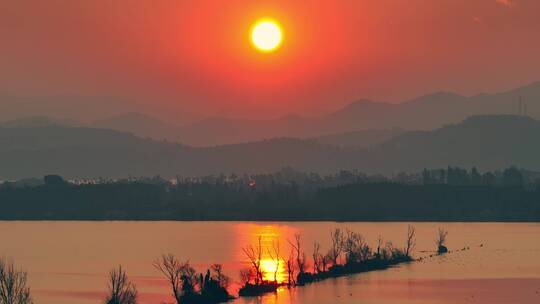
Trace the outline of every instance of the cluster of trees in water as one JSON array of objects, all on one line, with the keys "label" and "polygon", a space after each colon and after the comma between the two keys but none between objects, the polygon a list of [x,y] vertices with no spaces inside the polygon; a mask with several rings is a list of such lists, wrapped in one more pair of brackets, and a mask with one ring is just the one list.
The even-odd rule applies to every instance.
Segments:
[{"label": "cluster of trees in water", "polygon": [[[250,244],[242,249],[249,264],[247,268],[240,270],[241,287],[238,296],[256,296],[270,292],[275,292],[279,286],[295,287],[330,278],[352,274],[385,269],[400,264],[414,261],[412,254],[416,245],[416,229],[412,226],[408,226],[404,246],[400,248],[389,241],[385,242],[379,235],[376,248],[371,248],[360,233],[348,230],[336,229],[330,232],[331,242],[326,254],[321,251],[320,243],[314,242],[311,257],[311,264],[303,248],[301,234],[296,234],[293,240],[287,240],[289,247],[288,254],[282,254],[279,240],[274,240],[268,249],[263,246],[262,238],[258,237],[256,244]],[[235,298],[228,291],[231,280],[224,272],[221,264],[214,264],[204,273],[199,273],[190,265],[189,261],[183,262],[172,254],[164,254],[152,264],[168,283],[172,296],[177,304],[209,304],[225,302]],[[0,304],[29,304],[33,303],[25,271],[16,269],[13,263],[3,258],[0,261]],[[104,304],[136,304],[138,300],[137,286],[130,280],[121,265],[108,273],[108,291]],[[445,244],[448,232],[440,228],[436,239],[437,255],[448,252]],[[263,268],[262,263],[265,256],[269,257],[273,264],[273,273],[267,274],[269,270]],[[284,265],[287,273],[286,280],[278,280],[279,265]]]},{"label": "cluster of trees in water", "polygon": [[[241,272],[242,287],[239,291],[239,296],[255,296],[267,292],[275,291],[281,285],[294,286],[299,286],[334,277],[363,272],[386,269],[397,264],[413,261],[412,254],[416,243],[414,226],[409,226],[404,249],[399,248],[389,241],[385,243],[382,237],[378,237],[376,249],[371,248],[360,233],[348,230],[335,229],[331,234],[331,245],[327,252],[322,251],[320,243],[314,242],[311,257],[311,265],[303,248],[301,234],[296,234],[293,241],[288,240],[289,247],[288,256],[282,257],[279,242],[273,242],[271,248],[267,248],[267,254],[270,258],[274,267],[273,280],[265,280],[261,263],[264,252],[260,236],[256,246],[250,245],[242,249],[252,266]],[[287,279],[281,283],[277,278],[280,263],[284,263],[287,274]]]}]

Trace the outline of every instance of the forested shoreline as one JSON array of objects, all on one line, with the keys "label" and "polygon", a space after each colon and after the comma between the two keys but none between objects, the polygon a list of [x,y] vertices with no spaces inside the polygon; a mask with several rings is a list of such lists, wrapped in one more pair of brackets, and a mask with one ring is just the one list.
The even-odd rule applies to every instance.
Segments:
[{"label": "forested shoreline", "polygon": [[406,183],[387,179],[350,174],[332,179],[310,176],[300,182],[268,175],[234,179],[217,177],[195,180],[179,180],[172,182],[156,178],[80,184],[68,183],[58,176],[47,176],[43,184],[27,186],[17,186],[7,183],[0,185],[0,220],[220,220],[297,221],[525,221],[540,221],[540,187],[535,184],[527,184],[515,172],[501,175],[501,182],[497,182],[496,175],[480,175],[478,182],[473,182],[476,175],[460,172],[461,179],[447,177],[448,182],[442,182],[425,171],[421,183]]}]

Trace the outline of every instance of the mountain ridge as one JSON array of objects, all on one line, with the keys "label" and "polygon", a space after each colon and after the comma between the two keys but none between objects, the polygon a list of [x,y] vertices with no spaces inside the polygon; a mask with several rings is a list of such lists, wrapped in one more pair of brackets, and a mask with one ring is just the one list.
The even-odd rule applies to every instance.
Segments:
[{"label": "mountain ridge", "polygon": [[75,124],[129,132],[142,137],[179,142],[187,145],[200,147],[249,142],[278,137],[314,138],[372,130],[404,129],[409,130],[429,130],[462,120],[471,115],[479,115],[518,114],[518,101],[521,97],[527,109],[527,114],[540,120],[540,80],[520,87],[493,94],[484,93],[468,97],[448,91],[439,91],[414,98],[397,104],[363,99],[352,102],[340,109],[320,116],[310,117],[299,115],[289,115],[267,120],[218,117],[212,117],[185,124],[172,124],[150,115],[138,112],[130,112],[105,118],[86,124]]},{"label": "mountain ridge", "polygon": [[[448,91],[441,91],[417,97],[397,104],[361,99],[351,103],[336,111],[316,117],[300,117],[292,120],[283,118],[261,121],[237,119],[228,119],[219,123],[215,121],[209,124],[200,121],[193,124],[184,125],[180,129],[180,140],[187,144],[198,146],[217,145],[234,142],[246,142],[264,138],[288,136],[307,138],[340,133],[378,129],[398,128],[412,130],[427,130],[439,127],[462,120],[471,115],[494,114],[516,114],[518,109],[517,103],[520,97],[527,103],[528,115],[540,120],[540,82],[534,82],[527,85],[498,93],[477,95],[468,97]],[[220,134],[212,138],[211,134]]]},{"label": "mountain ridge", "polygon": [[357,170],[371,174],[393,175],[402,172],[418,172],[425,168],[438,168],[450,166],[477,167],[482,170],[496,170],[514,165],[531,170],[540,170],[540,140],[540,121],[527,117],[507,115],[492,115],[488,116],[474,116],[459,123],[449,125],[430,131],[406,131],[383,142],[365,147],[351,146],[343,147],[313,140],[284,137],[246,143],[231,144],[212,147],[193,147],[162,141],[141,138],[128,133],[110,130],[76,127],[0,128],[0,179],[14,179],[52,174],[59,174],[69,178],[147,176],[159,175],[170,177],[178,175],[189,176],[275,172],[284,167],[291,167],[301,171],[328,174],[343,170]]}]

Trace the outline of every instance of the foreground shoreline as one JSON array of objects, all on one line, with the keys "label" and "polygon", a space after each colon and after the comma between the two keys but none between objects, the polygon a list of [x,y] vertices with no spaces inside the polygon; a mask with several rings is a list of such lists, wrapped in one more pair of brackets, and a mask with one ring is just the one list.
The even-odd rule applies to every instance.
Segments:
[{"label": "foreground shoreline", "polygon": [[[29,242],[5,248],[4,255],[15,258],[17,263],[29,271],[29,276],[38,280],[31,282],[39,302],[44,304],[59,303],[79,303],[78,298],[84,298],[90,304],[89,295],[75,292],[89,289],[96,292],[91,298],[100,301],[106,288],[104,273],[121,261],[140,289],[142,303],[161,303],[168,295],[166,289],[156,295],[154,282],[160,278],[154,271],[146,268],[162,252],[174,251],[182,259],[193,257],[193,265],[201,271],[211,262],[224,263],[226,274],[236,278],[246,264],[238,264],[240,246],[254,243],[255,237],[262,233],[272,232],[280,235],[282,248],[287,248],[286,239],[293,240],[294,232],[301,232],[305,237],[304,241],[310,261],[310,245],[315,241],[320,241],[324,254],[329,246],[327,232],[334,227],[348,228],[365,233],[366,238],[372,246],[379,233],[400,245],[406,225],[368,224],[340,225],[315,223],[311,224],[276,224],[269,226],[265,222],[258,225],[225,222],[212,224],[208,222],[194,223],[170,222],[142,223],[132,222],[102,223],[98,222],[64,223],[13,223],[5,222],[2,228],[3,236],[10,243],[24,235]],[[371,274],[350,276],[322,281],[289,292],[285,287],[279,293],[280,301],[287,303],[288,299],[295,298],[300,303],[332,303],[336,296],[346,297],[358,302],[375,298],[374,304],[379,297],[394,296],[407,297],[408,278],[417,279],[412,287],[415,291],[434,301],[438,301],[441,294],[455,290],[455,300],[443,303],[461,303],[475,291],[455,280],[483,277],[508,277],[537,276],[533,249],[539,245],[534,240],[539,225],[517,224],[510,226],[503,224],[456,224],[452,225],[440,224],[418,224],[419,239],[415,257],[432,254],[434,248],[432,240],[433,231],[442,226],[447,227],[451,233],[451,249],[467,245],[476,248],[484,242],[484,249],[478,249],[450,258],[435,258]],[[121,258],[123,254],[113,255],[114,262],[103,250],[118,242],[118,237],[129,235],[139,231],[138,237],[123,239],[122,244],[126,250],[138,252],[135,260]],[[73,238],[74,231],[87,241],[81,248],[95,258],[73,257],[73,264],[66,263],[70,254],[61,248],[77,245],[80,237]],[[514,249],[502,256],[503,260],[494,264],[482,271],[476,266],[478,261],[488,261],[499,248]],[[42,247],[40,241],[54,235],[40,256],[27,257],[26,253]],[[44,275],[51,271],[69,272],[73,265],[80,265],[80,272],[68,275]],[[191,243],[197,240],[200,244],[177,250],[168,249],[171,243]],[[60,293],[64,284],[77,280],[72,293]],[[423,279],[453,279],[442,287]],[[207,253],[205,244],[216,244],[217,253]],[[525,293],[535,296],[531,284],[520,289]],[[505,286],[492,281],[486,283],[477,282],[483,286]],[[236,295],[237,286],[235,281],[230,290]],[[250,299],[234,301],[233,303],[249,303]],[[43,293],[44,290],[58,291],[58,294]],[[385,294],[380,293],[381,283],[385,285]],[[473,293],[486,299],[489,295]],[[200,229],[199,233],[193,236],[194,229]],[[214,230],[218,235],[206,233]],[[519,303],[536,303],[530,300]],[[505,303],[484,301],[480,303]],[[427,283],[430,290],[423,288]],[[282,250],[285,257],[288,250]],[[418,271],[425,273],[418,277]],[[354,296],[349,295],[349,287]],[[406,282],[400,283],[404,277]]]}]

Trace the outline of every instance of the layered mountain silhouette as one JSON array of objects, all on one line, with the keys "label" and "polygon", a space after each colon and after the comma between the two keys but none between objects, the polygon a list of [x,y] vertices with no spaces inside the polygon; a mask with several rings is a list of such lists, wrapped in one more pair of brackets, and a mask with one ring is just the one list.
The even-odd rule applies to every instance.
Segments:
[{"label": "layered mountain silhouette", "polygon": [[484,114],[519,114],[519,100],[523,100],[522,113],[526,111],[530,117],[540,119],[540,81],[529,85],[505,92],[494,94],[484,94],[468,97],[448,92],[440,92],[413,99],[402,103],[394,104],[368,100],[362,100],[354,102],[340,110],[320,117],[310,118],[294,116],[271,120],[260,121],[216,118],[204,120],[184,126],[179,130],[180,141],[189,145],[202,146],[217,145],[238,142],[254,141],[263,138],[271,138],[285,136],[304,138],[374,129],[378,130],[392,128],[398,128],[412,130],[427,130],[440,127],[444,125],[462,120],[469,116]]},{"label": "layered mountain silhouette", "polygon": [[540,170],[540,121],[528,117],[508,115],[472,116],[457,124],[452,124],[430,131],[409,131],[391,136],[386,141],[366,146],[335,144],[315,139],[280,138],[247,143],[198,148],[167,142],[140,138],[129,133],[100,129],[56,126],[25,128],[0,128],[0,179],[17,179],[55,173],[69,178],[80,177],[116,177],[161,175],[167,177],[178,175],[193,176],[216,174],[273,172],[287,166],[306,172],[333,173],[339,170],[359,170],[367,173],[392,175],[402,171],[416,172],[426,168],[439,168],[448,166],[477,167],[482,170],[495,170],[513,165],[533,170]]},{"label": "layered mountain silhouette", "polygon": [[[107,96],[61,95],[43,96],[14,96],[0,93],[0,123],[3,122],[36,117],[48,117],[55,120],[68,120],[77,121],[77,125],[84,125],[91,126],[94,122],[98,123],[102,121],[115,120],[125,121],[126,117],[137,116],[132,114],[140,113],[139,117],[130,118],[135,121],[140,118],[143,122],[153,116],[164,122],[183,124],[201,120],[205,116],[185,110],[166,100],[161,100],[158,107],[155,100],[142,100],[138,98]],[[135,133],[142,128],[134,124],[135,129],[129,131]]]},{"label": "layered mountain silhouette", "polygon": [[316,142],[348,146],[365,147],[383,142],[398,134],[397,130],[429,130],[462,120],[473,115],[488,114],[492,115],[525,114],[536,119],[540,119],[540,81],[532,84],[497,94],[483,94],[467,97],[449,92],[440,92],[423,96],[397,104],[384,103],[379,101],[361,100],[352,103],[340,110],[317,117],[289,116],[268,120],[233,119],[217,117],[205,119],[182,125],[175,125],[149,115],[135,112],[112,116],[87,124],[80,123],[66,119],[55,119],[44,117],[13,120],[0,126],[7,127],[28,127],[52,125],[69,126],[85,126],[93,128],[103,128],[132,133],[137,136],[183,143],[187,145],[200,147],[252,142],[267,139],[286,137],[308,139],[313,138]]}]

